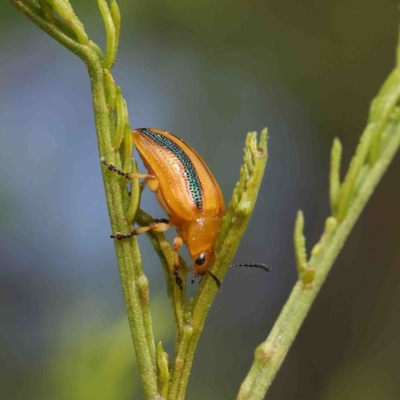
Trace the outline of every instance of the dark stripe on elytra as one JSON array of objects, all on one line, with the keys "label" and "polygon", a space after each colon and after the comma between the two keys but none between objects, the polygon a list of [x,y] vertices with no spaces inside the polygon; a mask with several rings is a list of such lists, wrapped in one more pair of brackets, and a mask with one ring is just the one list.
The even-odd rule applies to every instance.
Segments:
[{"label": "dark stripe on elytra", "polygon": [[141,129],[140,131],[148,137],[155,141],[157,144],[170,151],[175,155],[182,164],[189,186],[189,190],[192,198],[197,208],[200,210],[202,209],[203,199],[203,194],[200,181],[196,171],[192,163],[186,153],[174,142],[167,137],[149,129]]}]

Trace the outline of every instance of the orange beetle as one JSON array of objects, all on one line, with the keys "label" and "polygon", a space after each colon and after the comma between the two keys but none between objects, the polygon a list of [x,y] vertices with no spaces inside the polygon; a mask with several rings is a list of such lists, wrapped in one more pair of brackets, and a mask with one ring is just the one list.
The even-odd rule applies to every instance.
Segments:
[{"label": "orange beetle", "polygon": [[178,235],[174,240],[175,255],[174,260],[174,274],[178,285],[182,288],[182,281],[178,273],[179,262],[178,253],[179,248],[185,243],[194,262],[194,271],[192,282],[196,276],[203,275],[208,272],[215,280],[219,286],[220,282],[216,276],[208,270],[215,257],[214,248],[222,218],[225,214],[225,203],[222,193],[216,180],[205,163],[196,151],[182,140],[167,132],[152,128],[140,128],[132,131],[132,139],[149,174],[127,174],[102,160],[108,168],[129,179],[142,178],[147,179],[150,190],[156,193],[157,198],[161,206],[169,216],[169,220],[157,220],[149,226],[136,229],[127,234],[118,233],[110,237],[121,239],[140,234],[149,230],[164,231],[175,225]]},{"label": "orange beetle", "polygon": [[[126,173],[102,159],[102,163],[107,166],[109,170],[114,171],[128,179],[136,179],[145,178],[148,182],[149,188],[155,193],[161,206],[169,216],[168,220],[162,219],[156,220],[149,226],[138,228],[126,234],[118,233],[110,236],[119,240],[143,233],[150,230],[163,232],[175,225],[178,235],[174,240],[174,273],[177,284],[182,288],[182,280],[178,275],[179,261],[178,251],[184,242],[194,262],[192,281],[197,277],[209,272],[219,287],[221,282],[209,269],[211,264],[215,257],[214,249],[217,236],[221,226],[222,218],[225,214],[225,204],[223,196],[218,184],[208,167],[197,152],[182,140],[167,132],[152,128],[140,128],[132,131],[132,139],[149,173]],[[235,264],[230,267],[251,267],[260,268],[269,272],[270,268],[263,264]]]}]

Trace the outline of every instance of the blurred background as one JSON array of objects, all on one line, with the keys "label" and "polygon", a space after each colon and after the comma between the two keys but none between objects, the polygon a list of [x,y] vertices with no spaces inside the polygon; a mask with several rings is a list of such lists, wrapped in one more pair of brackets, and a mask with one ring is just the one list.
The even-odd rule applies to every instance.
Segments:
[{"label": "blurred background", "polygon": [[[370,102],[393,67],[399,21],[398,2],[393,0],[302,0],[136,1],[118,0],[122,15],[122,30],[118,56],[113,75],[127,100],[132,127],[155,127],[174,132],[198,150],[216,176],[228,202],[238,176],[246,132],[269,127],[269,160],[255,211],[234,262],[264,262],[272,267],[272,272],[238,269],[229,272],[211,310],[197,351],[188,389],[187,399],[233,399],[252,362],[255,347],[266,338],[296,280],[292,234],[297,209],[305,211],[307,243],[309,250],[321,236],[325,218],[329,215],[328,194],[329,153],[333,137],[339,136],[344,146],[344,164],[346,168],[365,124]],[[0,16],[0,256],[0,399],[142,399],[142,394],[127,323],[101,179],[88,75],[82,62],[30,22],[8,3],[2,4]],[[354,229],[314,305],[268,395],[267,399],[369,400],[400,399],[400,317],[400,158],[398,154]],[[149,278],[156,340],[161,340],[171,355],[173,351],[173,325],[162,270],[146,236],[139,238],[146,273]],[[104,48],[105,34],[96,0],[71,1],[90,37]],[[154,217],[165,217],[153,194],[145,190],[142,207]]]}]

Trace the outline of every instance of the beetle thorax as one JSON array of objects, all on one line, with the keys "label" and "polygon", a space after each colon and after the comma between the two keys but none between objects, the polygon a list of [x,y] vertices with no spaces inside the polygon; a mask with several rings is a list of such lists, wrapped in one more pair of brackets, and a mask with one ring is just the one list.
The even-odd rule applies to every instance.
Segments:
[{"label": "beetle thorax", "polygon": [[204,252],[208,258],[202,267],[194,265],[197,273],[204,274],[210,263],[214,257],[214,247],[221,224],[221,217],[203,217],[205,218],[200,218],[191,222],[186,222],[181,225],[177,224],[177,231],[179,235],[188,248],[191,257],[194,261],[200,254]]}]

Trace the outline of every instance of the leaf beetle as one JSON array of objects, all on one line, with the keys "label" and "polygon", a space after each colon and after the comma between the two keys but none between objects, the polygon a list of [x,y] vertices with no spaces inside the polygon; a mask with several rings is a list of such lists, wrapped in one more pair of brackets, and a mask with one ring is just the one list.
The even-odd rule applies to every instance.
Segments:
[{"label": "leaf beetle", "polygon": [[[221,226],[222,218],[225,214],[225,202],[220,187],[207,165],[196,151],[181,139],[168,132],[153,128],[140,128],[132,131],[132,139],[146,168],[149,173],[126,173],[102,159],[103,163],[111,170],[128,179],[146,179],[150,190],[155,192],[158,202],[170,218],[157,220],[149,226],[138,228],[126,234],[117,233],[111,237],[119,240],[143,233],[150,230],[163,232],[175,225],[178,235],[174,240],[174,273],[176,282],[182,290],[182,280],[178,274],[179,262],[178,252],[183,243],[187,246],[190,256],[194,262],[192,281],[197,277],[209,273],[220,287],[220,281],[209,269],[215,257],[214,249],[217,236]],[[237,266],[259,267],[268,271],[269,267],[262,264],[238,264]]]}]

